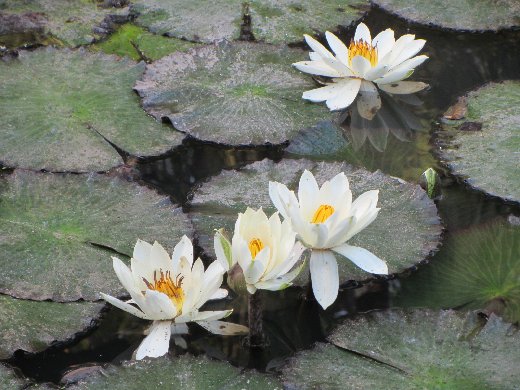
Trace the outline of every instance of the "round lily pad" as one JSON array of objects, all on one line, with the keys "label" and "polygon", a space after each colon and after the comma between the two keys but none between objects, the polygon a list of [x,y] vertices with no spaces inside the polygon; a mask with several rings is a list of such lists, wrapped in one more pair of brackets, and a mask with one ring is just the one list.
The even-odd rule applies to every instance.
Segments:
[{"label": "round lily pad", "polygon": [[520,226],[514,226],[504,222],[496,222],[453,233],[449,236],[433,262],[426,267],[419,269],[417,273],[402,281],[402,287],[395,299],[394,304],[398,306],[440,308],[487,308],[503,315],[512,322],[520,322]]},{"label": "round lily pad", "polygon": [[137,23],[149,28],[151,32],[207,43],[220,39],[236,39],[240,37],[243,28],[252,30],[255,39],[271,43],[288,43],[302,41],[304,33],[316,31],[334,30],[339,26],[347,26],[360,19],[369,8],[367,0],[350,0],[346,1],[332,0],[250,0],[245,7],[243,0],[233,0],[199,1],[192,3],[180,0],[134,0],[132,10],[138,15]]},{"label": "round lily pad", "polygon": [[17,350],[22,350],[28,352],[40,352],[56,342],[64,342],[69,341],[77,334],[84,331],[93,326],[98,317],[103,305],[99,303],[79,302],[69,303],[41,302],[18,299],[0,295],[0,334],[0,359],[7,359]]},{"label": "round lily pad", "polygon": [[247,390],[282,389],[281,383],[270,375],[247,370],[241,370],[224,362],[211,360],[203,356],[196,357],[189,355],[166,357],[125,363],[121,366],[110,366],[101,373],[93,375],[89,378],[71,387],[71,389],[77,390],[82,389],[86,390],[105,389],[141,389],[158,388],[215,390],[219,389],[236,390],[249,389]]},{"label": "round lily pad", "polygon": [[473,313],[461,313],[450,311],[437,312],[422,310],[410,312],[394,310],[387,312],[376,312],[344,322],[329,337],[330,344],[318,343],[314,349],[300,352],[290,360],[283,370],[282,377],[286,388],[309,389],[321,388],[356,389],[372,389],[376,388],[397,389],[514,389],[520,381],[519,364],[520,333],[517,328],[493,315],[486,320]]},{"label": "round lily pad", "polygon": [[85,50],[60,50],[47,48],[29,52],[21,51],[19,58],[6,62],[0,61],[0,110],[2,114],[0,160],[4,165],[9,166],[58,171],[95,171],[106,170],[122,162],[120,155],[110,143],[135,156],[161,154],[182,143],[183,135],[166,125],[158,123],[148,116],[139,106],[139,99],[132,91],[132,85],[144,70],[144,63],[137,64],[127,59],[120,59],[100,53],[91,53]]},{"label": "round lily pad", "polygon": [[312,104],[301,99],[302,91],[315,87],[312,80],[294,69],[291,64],[306,56],[302,50],[245,42],[230,43],[221,42],[216,44],[194,48],[186,53],[177,52],[148,65],[142,80],[137,82],[135,88],[143,100],[143,108],[158,119],[167,118],[175,128],[201,140],[233,145],[266,144],[279,144],[288,140],[301,129],[315,124],[318,120],[330,116],[328,110],[321,105]]},{"label": "round lily pad", "polygon": [[39,15],[38,18],[46,33],[55,37],[67,45],[72,46],[77,46],[92,43],[94,39],[100,36],[100,26],[107,16],[113,15],[121,17],[128,14],[128,8],[123,8],[103,7],[97,1],[79,0],[33,0],[29,1],[11,0],[2,0],[0,3],[0,11],[6,12],[7,14],[24,16],[31,15]]},{"label": "round lily pad", "polygon": [[171,203],[167,197],[161,196],[146,188],[119,179],[98,175],[47,174],[16,171],[12,174],[0,180],[0,291],[16,297],[43,300],[72,301],[80,299],[93,300],[99,299],[99,292],[120,295],[123,290],[112,268],[112,254],[119,257],[130,256],[138,238],[151,242],[155,239],[171,251],[183,234],[191,235],[191,225],[181,210]]},{"label": "round lily pad", "polygon": [[0,388],[5,389],[22,389],[26,388],[28,384],[28,380],[20,377],[16,374],[14,370],[5,365],[0,364]]},{"label": "round lily pad", "polygon": [[[379,171],[372,173],[345,163],[320,163],[303,160],[283,160],[278,163],[268,160],[254,163],[238,171],[225,171],[196,190],[191,203],[190,215],[199,238],[199,243],[208,254],[213,255],[213,239],[214,229],[224,228],[231,236],[238,212],[244,212],[247,207],[257,208],[262,207],[269,214],[275,211],[268,194],[268,181],[277,181],[285,184],[290,189],[295,190],[304,168],[310,170],[316,177],[319,184],[344,171],[349,180],[354,198],[368,190],[380,189],[378,206],[381,210],[377,218],[370,226],[349,240],[350,244],[363,247],[387,261],[390,274],[401,272],[424,260],[439,244],[441,228],[435,205],[420,187],[385,175]],[[341,258],[338,262],[341,282],[367,280],[372,276],[358,268],[348,260]],[[307,281],[308,272],[304,270],[301,275],[306,277],[299,284]]]},{"label": "round lily pad", "polygon": [[520,3],[516,0],[462,0],[447,2],[443,0],[372,0],[372,2],[387,11],[409,21],[449,29],[479,31],[490,30],[495,31],[520,26]]},{"label": "round lily pad", "polygon": [[143,59],[152,61],[177,51],[186,51],[190,48],[196,46],[194,43],[175,38],[170,38],[163,36],[153,34],[142,28],[132,24],[126,24],[122,26],[106,40],[98,43],[93,46],[94,49],[98,49],[108,54],[115,54],[121,56],[127,56],[137,61]]},{"label": "round lily pad", "polygon": [[443,125],[444,132],[444,141],[440,152],[441,158],[447,162],[453,173],[464,178],[470,185],[489,194],[497,196],[510,201],[520,202],[520,160],[519,156],[520,144],[520,81],[506,81],[502,83],[491,83],[469,93],[467,99],[467,117],[462,120]]}]

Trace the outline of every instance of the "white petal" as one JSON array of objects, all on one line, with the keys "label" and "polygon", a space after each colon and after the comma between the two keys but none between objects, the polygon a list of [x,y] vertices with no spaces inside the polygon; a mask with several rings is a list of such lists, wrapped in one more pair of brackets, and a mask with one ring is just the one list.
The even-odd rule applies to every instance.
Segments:
[{"label": "white petal", "polygon": [[378,58],[383,58],[392,48],[395,42],[394,33],[392,29],[389,28],[376,35],[372,41],[372,46],[377,47]]},{"label": "white petal", "polygon": [[148,260],[150,263],[153,270],[158,272],[160,269],[164,272],[169,271],[173,271],[173,265],[170,257],[168,253],[162,245],[155,241],[152,247],[150,252],[150,256]]},{"label": "white petal", "polygon": [[107,302],[122,310],[123,310],[139,318],[144,319],[151,319],[150,317],[134,306],[133,306],[128,303],[122,301],[109,295],[102,293],[100,293],[101,297]]},{"label": "white petal", "polygon": [[140,360],[146,357],[159,357],[164,355],[168,352],[171,334],[171,321],[154,321],[151,329],[136,351],[136,360]]},{"label": "white petal", "polygon": [[381,78],[374,80],[378,85],[383,84],[393,83],[404,79],[410,76],[414,68],[423,62],[429,57],[425,56],[418,56],[404,62],[391,70]]},{"label": "white petal", "polygon": [[353,58],[351,62],[351,66],[352,70],[356,76],[361,78],[365,78],[365,74],[371,69],[371,64],[365,57],[358,55]]},{"label": "white petal", "polygon": [[138,239],[135,246],[134,247],[133,255],[132,257],[136,259],[141,260],[148,261],[150,254],[152,246],[151,244],[145,241]]},{"label": "white petal", "polygon": [[377,274],[388,274],[388,267],[385,261],[382,260],[372,253],[364,248],[353,246],[346,244],[342,244],[342,245],[330,249],[347,258],[360,268],[370,273]]},{"label": "white petal", "polygon": [[302,72],[317,75],[329,77],[340,77],[341,75],[337,70],[331,67],[327,64],[323,62],[313,61],[300,61],[302,62],[293,63],[293,66]]},{"label": "white petal", "polygon": [[425,45],[426,41],[422,39],[418,39],[420,40],[415,40],[406,44],[403,48],[400,54],[393,59],[390,64],[391,68],[392,68],[400,64],[406,60],[416,55]]},{"label": "white petal", "polygon": [[387,73],[390,67],[391,66],[387,65],[380,63],[374,67],[365,72],[364,78],[365,80],[372,81],[382,77]]},{"label": "white petal", "polygon": [[415,35],[410,34],[406,34],[397,39],[391,50],[383,58],[379,58],[379,63],[386,65],[391,65],[394,60],[400,55],[402,51],[410,42],[414,41]]},{"label": "white petal", "polygon": [[249,331],[248,327],[241,325],[227,322],[217,321],[198,321],[197,324],[214,334],[223,335],[246,335]]},{"label": "white petal", "polygon": [[207,311],[191,313],[189,322],[190,321],[198,322],[201,321],[211,321],[218,320],[224,318],[228,316],[232,313],[233,310],[223,310],[221,311]]},{"label": "white petal", "polygon": [[318,185],[314,176],[311,172],[306,169],[301,176],[299,181],[298,192],[298,199],[301,211],[305,218],[311,219],[314,212],[314,210],[320,206],[316,203],[318,199],[319,189]]},{"label": "white petal", "polygon": [[177,324],[172,322],[171,325],[171,331],[172,335],[177,334],[189,334],[189,330],[187,325],[184,323]]},{"label": "white petal", "polygon": [[131,270],[119,259],[116,257],[112,257],[113,263],[113,268],[119,280],[123,286],[131,295],[135,292],[139,292],[139,286],[136,286]]},{"label": "white petal", "polygon": [[309,52],[309,57],[311,61],[322,61],[323,58],[318,54],[318,53],[310,51],[312,52]]},{"label": "white petal", "polygon": [[371,38],[370,30],[368,28],[364,23],[360,23],[357,27],[355,32],[354,41],[358,41],[362,40],[367,43],[371,44],[372,41]]},{"label": "white petal", "polygon": [[325,309],[331,305],[337,298],[339,287],[339,279],[337,262],[332,252],[328,251],[313,250],[311,254],[310,264],[310,268],[313,292],[319,304]]},{"label": "white petal", "polygon": [[307,43],[312,50],[317,53],[323,58],[333,58],[333,56],[323,45],[313,38],[306,34],[304,34],[304,37]]},{"label": "white petal", "polygon": [[294,207],[299,207],[298,201],[295,196],[294,192],[290,191],[286,186],[280,183],[276,182],[269,182],[269,195],[271,200],[273,204],[284,218],[288,219],[288,209],[291,204]]},{"label": "white petal", "polygon": [[228,294],[228,290],[219,288],[209,299],[210,300],[214,300],[223,299],[227,297],[229,293]]},{"label": "white petal", "polygon": [[407,81],[399,81],[399,82],[387,84],[380,84],[379,87],[382,90],[388,93],[395,94],[410,94],[415,93],[424,89],[428,87],[429,85],[425,83],[421,82]]},{"label": "white petal", "polygon": [[186,236],[185,234],[174,248],[172,255],[173,263],[177,265],[181,257],[185,257],[188,261],[191,267],[193,263],[193,245],[190,239]]},{"label": "white petal", "polygon": [[223,234],[221,229],[215,232],[214,239],[214,248],[216,255],[217,261],[221,264],[223,268],[227,271],[234,265],[232,254],[231,244],[227,238]]},{"label": "white petal", "polygon": [[348,79],[337,84],[341,85],[336,96],[326,101],[327,107],[331,110],[338,110],[343,109],[349,106],[354,100],[358,93],[360,87],[361,81],[360,79]]},{"label": "white petal", "polygon": [[166,294],[153,290],[147,290],[144,298],[144,302],[141,306],[141,308],[151,319],[158,320],[167,320],[172,319],[176,316],[177,312],[176,308],[172,302]]},{"label": "white petal", "polygon": [[298,261],[303,253],[306,249],[304,245],[298,241],[294,243],[294,244],[288,257],[282,262],[272,269],[269,273],[265,275],[262,279],[267,280],[280,276],[282,276],[288,272]]},{"label": "white petal", "polygon": [[276,291],[287,288],[292,285],[292,281],[297,277],[303,268],[306,262],[302,261],[302,263],[290,272],[283,274],[280,276],[273,279],[266,280],[264,281],[260,281],[253,286],[258,289],[263,289],[267,290]]},{"label": "white petal", "polygon": [[338,94],[341,88],[341,83],[333,83],[326,86],[311,90],[303,92],[302,97],[304,99],[309,100],[313,102],[320,102],[328,100],[332,98]]},{"label": "white petal", "polygon": [[337,60],[341,61],[347,67],[348,59],[348,48],[337,36],[327,30],[325,34],[328,44],[333,51],[336,56]]}]

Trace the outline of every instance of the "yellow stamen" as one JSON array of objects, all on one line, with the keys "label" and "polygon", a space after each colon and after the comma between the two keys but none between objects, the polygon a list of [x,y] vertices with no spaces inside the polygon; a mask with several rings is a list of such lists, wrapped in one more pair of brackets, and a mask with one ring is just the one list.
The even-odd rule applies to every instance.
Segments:
[{"label": "yellow stamen", "polygon": [[378,62],[377,48],[366,42],[362,40],[357,41],[351,40],[348,50],[348,63],[350,67],[352,64],[352,59],[356,56],[361,56],[367,59],[370,63],[372,67],[376,66]]},{"label": "yellow stamen", "polygon": [[264,245],[262,241],[258,238],[254,238],[249,242],[248,246],[253,259],[254,260],[257,255],[264,247]]},{"label": "yellow stamen", "polygon": [[157,271],[154,271],[154,277],[153,284],[148,281],[144,278],[142,278],[148,289],[163,293],[167,295],[176,307],[179,315],[182,311],[182,308],[184,300],[184,293],[181,287],[184,276],[177,275],[174,281],[171,277],[170,271],[167,271],[165,275],[161,268],[160,271],[160,278],[157,278]]},{"label": "yellow stamen", "polygon": [[326,205],[320,205],[320,206],[316,211],[311,221],[311,223],[316,224],[325,222],[334,212],[335,211],[333,207],[325,204]]}]

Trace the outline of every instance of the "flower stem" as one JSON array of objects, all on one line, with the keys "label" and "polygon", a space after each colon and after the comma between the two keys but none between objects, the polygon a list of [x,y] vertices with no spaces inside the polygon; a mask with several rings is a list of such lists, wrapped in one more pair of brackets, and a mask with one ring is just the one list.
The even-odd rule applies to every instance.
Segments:
[{"label": "flower stem", "polygon": [[261,297],[258,291],[254,294],[249,294],[248,299],[248,315],[249,335],[246,341],[247,346],[253,348],[264,347],[266,342],[265,336],[263,330],[263,314],[262,316],[263,307]]}]

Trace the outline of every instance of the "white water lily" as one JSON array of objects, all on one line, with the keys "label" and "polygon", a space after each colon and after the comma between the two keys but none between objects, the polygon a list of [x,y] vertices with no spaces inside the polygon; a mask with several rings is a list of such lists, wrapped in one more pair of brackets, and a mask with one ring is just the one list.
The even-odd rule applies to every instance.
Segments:
[{"label": "white water lily", "polygon": [[300,71],[311,74],[333,78],[332,83],[326,86],[304,92],[302,97],[313,102],[320,102],[325,101],[330,110],[339,110],[348,107],[354,100],[359,93],[364,94],[377,92],[377,87],[387,92],[395,94],[410,94],[426,88],[427,84],[420,82],[402,81],[410,76],[416,67],[423,63],[428,57],[424,55],[414,56],[424,47],[425,39],[415,39],[415,35],[405,34],[395,41],[393,29],[385,29],[372,39],[370,31],[363,22],[357,26],[354,38],[347,47],[338,37],[327,31],[325,36],[333,54],[320,43],[308,35],[304,35],[306,41],[313,51],[309,54],[311,61],[298,62],[293,64]]},{"label": "white water lily", "polygon": [[217,321],[230,315],[233,310],[213,311],[199,311],[200,307],[209,300],[227,297],[227,290],[220,289],[225,271],[219,263],[215,261],[205,270],[201,259],[193,260],[193,245],[188,237],[184,236],[175,247],[171,258],[163,247],[157,241],[152,245],[139,239],[135,245],[130,269],[120,259],[113,257],[113,267],[121,283],[131,296],[131,300],[125,302],[106,294],[101,293],[102,298],[113,305],[140,318],[154,321],[145,338],[136,351],[136,359],[140,360],[147,356],[152,357],[162,356],[168,352],[171,334],[181,333],[185,328],[184,323],[195,322],[212,333],[221,334],[245,334],[249,330],[245,326]]},{"label": "white water lily", "polygon": [[293,230],[289,220],[281,221],[277,212],[268,218],[261,208],[256,211],[248,207],[245,213],[239,213],[235,225],[234,235],[231,244],[220,232],[216,233],[214,242],[217,259],[227,270],[238,263],[242,269],[248,292],[253,295],[257,289],[262,289],[276,291],[290,286],[303,267],[303,261],[300,266],[294,267],[305,249],[301,243],[295,241],[296,234]]},{"label": "white water lily", "polygon": [[388,268],[385,262],[369,251],[363,248],[349,245],[345,242],[375,221],[379,211],[377,207],[378,197],[378,190],[367,191],[361,195],[353,202],[348,180],[343,171],[319,187],[311,171],[305,170],[299,181],[298,197],[283,184],[276,182],[269,182],[269,192],[272,202],[285,219],[290,221],[300,240],[308,247],[312,249],[310,263],[310,268],[313,291],[317,300],[324,309],[331,305],[337,297],[339,286],[338,268],[334,252],[346,257],[363,270],[376,274],[388,274]]}]

